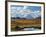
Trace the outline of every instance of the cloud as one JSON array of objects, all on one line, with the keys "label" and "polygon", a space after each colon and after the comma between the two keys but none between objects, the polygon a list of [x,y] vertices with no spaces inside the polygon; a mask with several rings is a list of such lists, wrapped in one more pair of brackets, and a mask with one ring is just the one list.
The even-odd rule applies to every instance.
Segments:
[{"label": "cloud", "polygon": [[27,9],[26,10],[27,6],[22,7],[24,8],[20,7],[15,8],[17,7],[12,7],[11,12],[11,17],[19,17],[24,18],[22,17],[27,18],[35,18],[41,16],[41,14],[40,10],[35,11],[37,10],[34,11],[30,9],[31,10]]},{"label": "cloud", "polygon": [[30,10],[22,10],[18,11],[17,9],[17,11],[12,13],[12,17],[25,17],[25,18],[29,15],[33,17],[34,18],[35,18],[41,15],[40,12],[41,11],[34,11],[34,12]]},{"label": "cloud", "polygon": [[41,12],[38,10],[39,11],[35,11],[31,13],[31,16],[34,18],[41,16]]},{"label": "cloud", "polygon": [[28,7],[26,6],[25,5],[23,9],[26,9]]},{"label": "cloud", "polygon": [[15,13],[19,15],[19,17],[25,17],[29,15],[27,14],[31,14],[31,11],[29,10],[21,10],[19,11],[18,11]]}]

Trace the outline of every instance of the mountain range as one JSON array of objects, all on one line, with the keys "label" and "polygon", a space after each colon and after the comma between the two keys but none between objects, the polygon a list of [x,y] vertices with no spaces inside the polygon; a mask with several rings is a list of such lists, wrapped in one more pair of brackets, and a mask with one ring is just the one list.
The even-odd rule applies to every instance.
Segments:
[{"label": "mountain range", "polygon": [[[30,18],[22,18],[18,17],[14,18],[16,17],[11,17],[11,19],[28,19]],[[38,18],[35,18],[36,19],[41,19],[41,17],[36,17]],[[33,18],[31,18],[31,19],[35,19]]]}]

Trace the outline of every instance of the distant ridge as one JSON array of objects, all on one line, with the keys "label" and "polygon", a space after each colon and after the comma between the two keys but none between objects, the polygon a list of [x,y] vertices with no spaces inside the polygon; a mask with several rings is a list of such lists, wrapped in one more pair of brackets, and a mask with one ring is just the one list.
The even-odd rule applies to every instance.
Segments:
[{"label": "distant ridge", "polygon": [[41,19],[41,15],[40,17],[35,18],[37,19]]},{"label": "distant ridge", "polygon": [[[14,18],[16,17],[12,17],[10,18],[15,20],[16,19],[29,19],[27,18],[22,18],[18,17]],[[41,19],[41,17],[36,17],[38,18],[34,18],[37,19]],[[31,21],[33,19],[32,17]]]}]

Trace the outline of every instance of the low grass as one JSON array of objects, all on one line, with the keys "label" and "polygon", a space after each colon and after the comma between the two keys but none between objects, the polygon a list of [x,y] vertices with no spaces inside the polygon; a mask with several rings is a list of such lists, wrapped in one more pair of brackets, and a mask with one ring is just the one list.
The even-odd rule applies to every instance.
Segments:
[{"label": "low grass", "polygon": [[21,28],[27,28],[25,27],[29,28],[33,28],[32,27],[36,28],[40,28],[41,26],[41,20],[39,19],[35,19],[37,20],[16,20],[12,21],[11,19],[11,29],[12,31],[16,31],[15,27],[16,29],[16,26],[19,26]]}]

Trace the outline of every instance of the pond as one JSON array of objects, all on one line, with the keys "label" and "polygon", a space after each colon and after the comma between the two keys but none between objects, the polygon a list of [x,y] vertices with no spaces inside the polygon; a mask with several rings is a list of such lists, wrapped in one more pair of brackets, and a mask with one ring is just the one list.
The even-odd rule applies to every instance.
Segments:
[{"label": "pond", "polygon": [[22,30],[27,31],[37,31],[41,29],[36,28],[25,28]]}]

